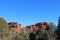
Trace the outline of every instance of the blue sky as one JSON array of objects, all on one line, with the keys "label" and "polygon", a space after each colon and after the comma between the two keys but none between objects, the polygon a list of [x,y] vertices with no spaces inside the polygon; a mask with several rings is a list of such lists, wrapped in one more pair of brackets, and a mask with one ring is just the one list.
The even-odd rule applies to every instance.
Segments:
[{"label": "blue sky", "polygon": [[56,26],[58,22],[58,18],[60,15],[60,0],[0,0],[0,17],[1,17],[5,18],[7,22],[11,22],[11,21],[20,23],[24,25],[24,26],[37,23],[38,22],[52,22],[56,24]]}]

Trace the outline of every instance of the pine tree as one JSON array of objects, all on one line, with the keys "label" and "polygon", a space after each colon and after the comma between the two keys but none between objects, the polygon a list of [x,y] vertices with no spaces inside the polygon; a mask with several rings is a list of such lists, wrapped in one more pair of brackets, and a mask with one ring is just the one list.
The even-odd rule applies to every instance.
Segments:
[{"label": "pine tree", "polygon": [[60,40],[60,18],[59,16],[58,23],[57,30],[55,31],[57,38],[56,36],[56,40]]}]

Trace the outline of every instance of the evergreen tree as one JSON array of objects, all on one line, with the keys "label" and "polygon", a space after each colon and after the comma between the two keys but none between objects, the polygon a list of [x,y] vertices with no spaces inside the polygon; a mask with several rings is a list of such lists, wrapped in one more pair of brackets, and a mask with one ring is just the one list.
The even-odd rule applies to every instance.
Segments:
[{"label": "evergreen tree", "polygon": [[56,35],[56,40],[60,40],[60,18],[59,16],[58,23],[57,30],[55,31]]}]

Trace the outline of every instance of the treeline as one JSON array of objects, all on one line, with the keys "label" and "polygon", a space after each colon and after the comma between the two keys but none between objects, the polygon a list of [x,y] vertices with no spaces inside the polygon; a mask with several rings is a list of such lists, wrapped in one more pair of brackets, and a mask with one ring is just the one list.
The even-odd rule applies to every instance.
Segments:
[{"label": "treeline", "polygon": [[21,33],[17,33],[12,31],[11,30],[9,27],[8,23],[6,22],[4,18],[0,18],[0,40],[60,40],[60,20],[57,22],[59,22],[57,28],[55,24],[51,23],[50,24],[50,29],[48,30],[46,30],[42,28],[38,28],[38,29],[31,32],[30,29],[27,29],[27,30],[24,28],[23,28]]}]

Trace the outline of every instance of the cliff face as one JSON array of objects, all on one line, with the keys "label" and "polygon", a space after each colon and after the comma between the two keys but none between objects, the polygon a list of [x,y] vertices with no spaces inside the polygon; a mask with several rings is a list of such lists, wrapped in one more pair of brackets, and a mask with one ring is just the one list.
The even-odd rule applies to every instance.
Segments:
[{"label": "cliff face", "polygon": [[18,24],[15,22],[11,22],[7,24],[11,25],[9,26],[13,32],[22,32],[23,27],[22,24]]},{"label": "cliff face", "polygon": [[47,22],[39,22],[41,23],[37,23],[34,25],[26,26],[26,28],[32,30],[30,31],[37,30],[39,28],[44,28],[42,29],[49,30],[50,28],[50,24]]},{"label": "cliff face", "polygon": [[[37,28],[42,28],[46,30],[49,30],[50,28],[50,24],[47,22],[39,22],[41,23],[37,23],[33,25],[27,26],[26,25],[26,29],[30,29],[32,31],[39,29]],[[7,23],[9,24],[11,29],[12,29],[13,32],[19,32],[17,33],[22,32],[23,27],[22,24],[19,24],[15,22],[9,22],[11,23]]]}]

